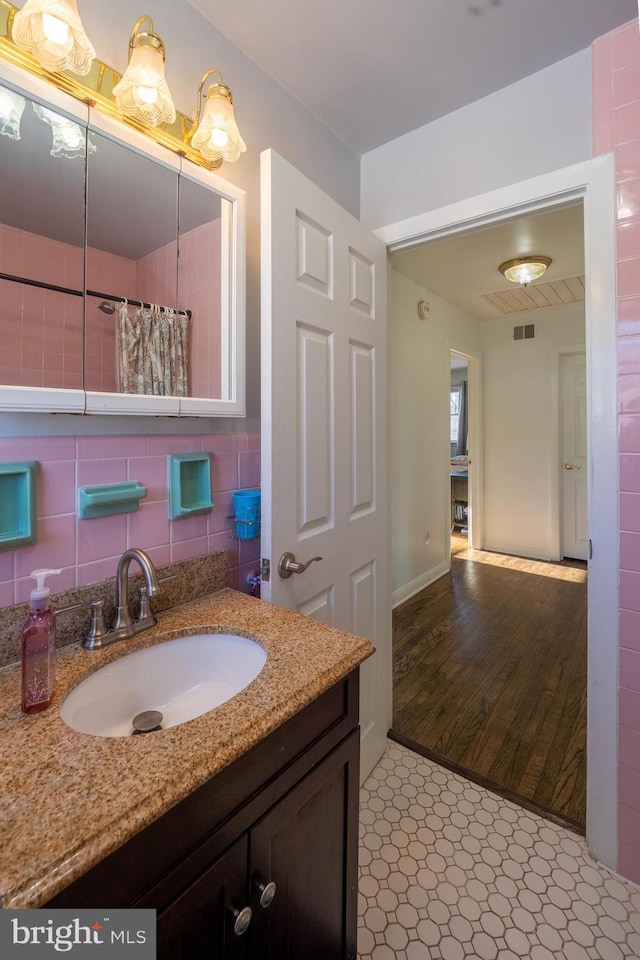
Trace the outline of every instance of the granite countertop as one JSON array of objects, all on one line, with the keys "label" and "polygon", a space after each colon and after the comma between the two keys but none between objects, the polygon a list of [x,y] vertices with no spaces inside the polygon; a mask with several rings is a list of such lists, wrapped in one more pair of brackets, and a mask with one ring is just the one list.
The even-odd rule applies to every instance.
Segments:
[{"label": "granite countertop", "polygon": [[[273,731],[371,655],[374,648],[365,640],[228,588],[161,613],[155,628],[99,651],[87,652],[75,644],[58,651],[56,692],[49,710],[27,717],[20,710],[20,665],[0,669],[0,906],[7,908],[38,907]],[[189,722],[145,737],[99,737],[76,732],[61,721],[58,709],[66,694],[91,672],[128,653],[183,634],[202,632],[204,628],[218,632],[246,634],[267,649],[267,660],[260,674],[246,689],[225,704]]]}]

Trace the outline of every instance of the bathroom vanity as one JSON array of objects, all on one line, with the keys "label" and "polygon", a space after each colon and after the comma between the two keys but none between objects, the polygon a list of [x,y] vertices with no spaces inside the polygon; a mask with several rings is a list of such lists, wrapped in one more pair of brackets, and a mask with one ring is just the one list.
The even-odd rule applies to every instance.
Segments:
[{"label": "bathroom vanity", "polygon": [[[0,743],[6,771],[0,798],[0,901],[4,907],[70,907],[154,907],[158,912],[158,956],[172,960],[200,957],[344,960],[356,957],[356,928],[359,736],[358,719],[358,665],[374,651],[369,641],[227,589],[160,614],[157,626],[130,641],[90,653],[75,646],[59,651],[57,692],[51,709],[36,717],[22,716],[18,704],[19,668],[0,670]],[[255,680],[232,700],[187,723],[143,736],[98,737],[80,733],[66,726],[58,715],[61,701],[89,673],[134,650],[203,629],[241,633],[258,641],[267,651],[267,662]]]},{"label": "bathroom vanity", "polygon": [[357,722],[358,680],[355,670],[279,729],[50,901],[50,907],[152,907],[158,910],[158,957],[173,960],[201,957],[294,960],[356,958],[356,922],[359,734]]}]

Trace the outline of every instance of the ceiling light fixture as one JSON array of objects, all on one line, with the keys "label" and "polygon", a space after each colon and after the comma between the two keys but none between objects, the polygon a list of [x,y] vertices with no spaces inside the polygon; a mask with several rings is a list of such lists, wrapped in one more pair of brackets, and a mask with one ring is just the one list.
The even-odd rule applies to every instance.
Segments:
[{"label": "ceiling light fixture", "polygon": [[26,0],[23,8],[16,13],[12,25],[12,38],[16,45],[30,53],[48,70],[53,72],[68,70],[80,75],[88,74],[95,56],[95,50],[83,28],[78,11],[76,0]]},{"label": "ceiling light fixture", "polygon": [[[197,111],[195,120],[187,138],[206,160],[219,166],[223,160],[234,163],[247,148],[238,129],[234,114],[231,89],[223,83],[221,73],[216,67],[206,72],[200,82],[197,95]],[[213,74],[217,74],[217,81],[206,90],[204,110],[201,103],[205,84]]]},{"label": "ceiling light fixture", "polygon": [[165,46],[162,40],[154,31],[152,18],[146,15],[137,20],[131,33],[129,44],[129,59],[127,68],[119,83],[113,89],[117,104],[124,115],[150,126],[157,126],[163,123],[171,124],[175,120],[176,112],[165,77]]},{"label": "ceiling light fixture", "polygon": [[24,97],[12,90],[5,87],[0,87],[0,134],[14,140],[20,140],[20,125],[26,102]]},{"label": "ceiling light fixture", "polygon": [[498,269],[509,281],[525,286],[541,277],[552,262],[551,258],[544,256],[534,255],[524,257],[514,258],[506,261],[501,264]]}]

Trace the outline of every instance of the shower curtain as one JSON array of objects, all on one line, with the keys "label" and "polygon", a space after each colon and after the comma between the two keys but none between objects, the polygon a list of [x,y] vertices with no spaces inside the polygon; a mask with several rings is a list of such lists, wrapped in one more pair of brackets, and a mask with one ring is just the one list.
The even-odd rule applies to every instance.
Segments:
[{"label": "shower curtain", "polygon": [[130,317],[128,304],[124,303],[119,305],[116,332],[116,378],[118,392],[164,396],[187,396],[188,390],[187,374],[188,354],[188,317],[166,308],[153,305],[149,308],[141,307]]}]

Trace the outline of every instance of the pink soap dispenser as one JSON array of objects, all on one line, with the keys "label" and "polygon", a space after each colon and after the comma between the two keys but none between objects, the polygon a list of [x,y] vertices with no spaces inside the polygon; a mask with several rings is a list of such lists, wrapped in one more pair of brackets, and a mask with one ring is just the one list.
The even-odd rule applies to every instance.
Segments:
[{"label": "pink soap dispenser", "polygon": [[22,712],[29,714],[37,713],[48,707],[52,698],[55,680],[55,613],[49,606],[50,589],[44,585],[47,576],[62,573],[59,569],[40,569],[32,572],[31,577],[37,580],[37,585],[30,593],[30,610],[22,631]]}]

